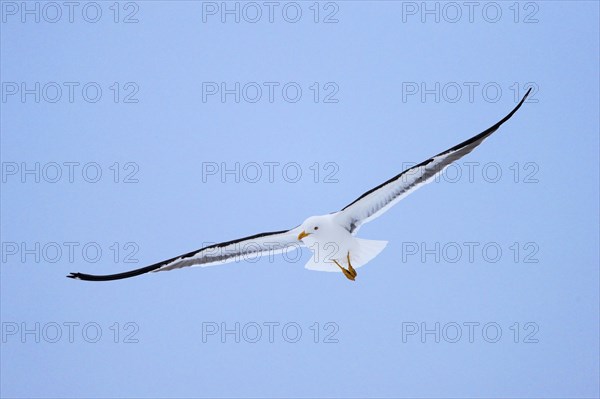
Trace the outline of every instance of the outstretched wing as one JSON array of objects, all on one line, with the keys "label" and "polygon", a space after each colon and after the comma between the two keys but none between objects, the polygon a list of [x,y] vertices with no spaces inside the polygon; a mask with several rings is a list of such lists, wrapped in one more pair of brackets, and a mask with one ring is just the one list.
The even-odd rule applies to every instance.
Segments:
[{"label": "outstretched wing", "polygon": [[145,267],[117,274],[105,275],[94,275],[79,273],[72,273],[66,277],[82,280],[95,281],[103,281],[123,279],[150,272],[164,271],[193,266],[209,266],[231,262],[249,256],[259,256],[263,254],[279,254],[299,247],[302,243],[298,241],[298,228],[275,232],[262,233],[231,241],[211,245],[192,252]]},{"label": "outstretched wing", "polygon": [[336,214],[337,221],[352,233],[356,232],[360,225],[375,219],[388,210],[399,201],[420,187],[430,182],[449,165],[469,153],[500,127],[504,123],[511,118],[516,111],[521,107],[531,90],[531,87],[523,98],[511,112],[496,124],[479,134],[417,165],[406,170],[362,195],[353,202],[345,207]]}]

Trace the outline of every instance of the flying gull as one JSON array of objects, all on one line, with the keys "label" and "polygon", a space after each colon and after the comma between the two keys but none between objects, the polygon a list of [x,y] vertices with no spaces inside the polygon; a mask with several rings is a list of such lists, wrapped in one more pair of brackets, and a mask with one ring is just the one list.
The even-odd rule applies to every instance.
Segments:
[{"label": "flying gull", "polygon": [[379,254],[387,246],[387,241],[369,240],[354,237],[364,223],[374,220],[402,199],[425,184],[429,183],[449,165],[469,153],[493,133],[521,107],[531,90],[530,88],[525,95],[513,110],[496,124],[479,134],[404,171],[365,193],[341,210],[325,215],[309,217],[300,225],[292,229],[258,234],[226,242],[215,244],[145,267],[117,274],[103,275],[94,275],[79,273],[71,273],[67,277],[75,279],[93,281],[104,281],[128,278],[151,272],[172,270],[190,266],[210,266],[231,262],[246,256],[259,256],[265,254],[279,254],[293,250],[303,245],[309,247],[314,254],[305,266],[309,270],[332,272],[342,272],[345,277],[354,282],[357,275],[356,268],[363,266]]}]

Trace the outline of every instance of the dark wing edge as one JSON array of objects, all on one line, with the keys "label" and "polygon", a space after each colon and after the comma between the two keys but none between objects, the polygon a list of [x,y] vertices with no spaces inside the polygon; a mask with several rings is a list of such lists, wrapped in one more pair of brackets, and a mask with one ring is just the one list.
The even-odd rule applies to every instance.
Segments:
[{"label": "dark wing edge", "polygon": [[225,247],[230,245],[265,237],[287,233],[292,231],[293,229],[280,231],[261,233],[230,241],[210,245],[194,251],[166,260],[141,268],[115,274],[105,275],[95,275],[80,273],[71,273],[65,277],[79,280],[90,281],[108,281],[124,279],[136,276],[150,272],[159,271],[161,268],[179,261],[184,261],[185,259],[194,257],[204,251]]},{"label": "dark wing edge", "polygon": [[[451,153],[456,153],[449,157],[440,164],[420,175],[411,184],[406,186],[404,191],[397,193],[397,197],[415,186],[430,179],[454,161],[469,153],[488,137],[496,131],[518,111],[525,101],[533,88],[530,87],[527,91],[524,96],[511,112],[493,126],[453,147],[442,152],[402,172],[374,188],[366,192],[338,212],[341,213],[378,190],[396,181],[405,175],[429,164],[433,162],[440,157],[446,156]],[[360,224],[358,220],[352,220],[349,225],[351,232]],[[381,205],[379,209],[375,209],[371,214],[366,216],[365,219],[378,211],[395,198],[391,198],[388,203]]]}]

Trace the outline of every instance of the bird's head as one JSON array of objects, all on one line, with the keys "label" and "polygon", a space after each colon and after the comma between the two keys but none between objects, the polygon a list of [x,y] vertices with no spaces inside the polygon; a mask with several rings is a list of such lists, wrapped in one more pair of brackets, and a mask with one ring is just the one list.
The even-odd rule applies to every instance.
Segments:
[{"label": "bird's head", "polygon": [[310,236],[309,240],[317,238],[320,236],[324,228],[326,229],[329,221],[325,218],[321,216],[312,216],[307,219],[303,222],[299,228],[300,232],[298,236],[298,240],[301,241]]}]

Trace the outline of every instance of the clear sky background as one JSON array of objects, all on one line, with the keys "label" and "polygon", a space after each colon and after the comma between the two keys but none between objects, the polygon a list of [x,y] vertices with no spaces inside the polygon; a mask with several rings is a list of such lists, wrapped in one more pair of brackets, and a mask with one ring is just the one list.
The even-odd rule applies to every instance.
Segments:
[{"label": "clear sky background", "polygon": [[[1,397],[599,397],[599,115],[598,2],[476,2],[472,9],[462,3],[427,3],[429,14],[420,2],[275,2],[270,22],[268,5],[229,2],[226,7],[241,14],[222,14],[222,2],[158,1],[76,3],[70,20],[68,5],[28,2],[29,15],[20,2],[1,1],[2,262],[1,269]],[[529,85],[536,90],[511,121],[436,182],[421,189],[360,231],[360,237],[390,241],[384,252],[360,271],[355,283],[338,274],[304,270],[309,253],[246,261],[206,269],[192,268],[102,284],[65,279],[69,272],[105,274],[141,267],[219,241],[296,226],[309,216],[335,211],[403,169],[479,133],[509,113]],[[221,83],[230,93],[221,98]]]}]

